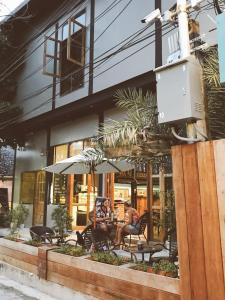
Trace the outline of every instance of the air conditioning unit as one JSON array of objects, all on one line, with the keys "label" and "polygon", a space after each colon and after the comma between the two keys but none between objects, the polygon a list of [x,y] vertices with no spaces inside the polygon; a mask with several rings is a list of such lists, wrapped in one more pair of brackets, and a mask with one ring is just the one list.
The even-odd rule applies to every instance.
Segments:
[{"label": "air conditioning unit", "polygon": [[160,124],[167,123],[177,123],[198,120],[204,118],[204,109],[202,87],[202,77],[201,66],[194,56],[191,56],[185,59],[178,60],[174,63],[165,65],[156,69],[157,91],[158,117],[158,121]]}]

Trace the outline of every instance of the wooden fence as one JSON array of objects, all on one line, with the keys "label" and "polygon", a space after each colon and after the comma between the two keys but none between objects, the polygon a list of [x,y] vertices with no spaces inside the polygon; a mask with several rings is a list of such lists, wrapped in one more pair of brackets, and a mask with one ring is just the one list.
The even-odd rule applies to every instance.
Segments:
[{"label": "wooden fence", "polygon": [[173,170],[173,176],[176,204],[177,229],[180,267],[180,291],[182,300],[220,300],[225,299],[224,271],[225,269],[225,192],[225,140],[221,140],[210,142],[204,142],[193,144],[176,146],[172,148]]}]

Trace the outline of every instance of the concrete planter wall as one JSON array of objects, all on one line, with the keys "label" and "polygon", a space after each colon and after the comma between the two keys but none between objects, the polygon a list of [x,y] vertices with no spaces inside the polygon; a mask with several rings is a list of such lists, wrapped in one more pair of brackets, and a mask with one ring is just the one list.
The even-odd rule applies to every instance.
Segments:
[{"label": "concrete planter wall", "polygon": [[32,266],[34,273],[50,282],[57,283],[77,291],[95,296],[100,299],[125,299],[132,300],[136,299],[151,300],[180,300],[179,279],[171,278],[129,269],[122,266],[114,266],[101,263],[90,260],[85,257],[74,257],[53,252],[49,247],[43,247],[37,248],[8,240],[0,239],[0,259],[8,263],[32,273],[30,265]]},{"label": "concrete planter wall", "polygon": [[38,274],[38,248],[18,242],[13,241],[2,238],[0,238],[0,260],[14,266],[35,274]]}]

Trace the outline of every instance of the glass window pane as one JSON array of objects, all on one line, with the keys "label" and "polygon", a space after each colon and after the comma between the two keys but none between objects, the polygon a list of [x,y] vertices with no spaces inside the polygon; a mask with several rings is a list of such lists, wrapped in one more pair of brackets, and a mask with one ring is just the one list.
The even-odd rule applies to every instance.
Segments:
[{"label": "glass window pane", "polygon": [[73,227],[76,226],[86,226],[87,222],[86,219],[87,221],[87,207],[85,206],[73,206],[72,214],[73,220]]},{"label": "glass window pane", "polygon": [[46,53],[47,55],[51,55],[54,56],[55,46],[55,40],[48,39],[46,42]]},{"label": "glass window pane", "polygon": [[86,203],[87,203],[87,184],[86,175],[80,174],[75,174],[74,177],[74,181],[73,198],[73,203],[79,204]]},{"label": "glass window pane", "polygon": [[44,68],[45,68],[45,72],[52,74],[54,74],[54,58],[52,57],[46,57]]},{"label": "glass window pane", "polygon": [[62,28],[62,40],[64,40],[68,38],[68,23],[67,23],[63,25]]},{"label": "glass window pane", "polygon": [[85,26],[85,18],[86,14],[84,14],[80,15],[80,16],[76,18],[76,21]]},{"label": "glass window pane", "polygon": [[70,146],[70,156],[74,156],[75,155],[80,154],[83,149],[83,141],[76,141],[78,142],[73,142]]},{"label": "glass window pane", "polygon": [[53,200],[54,204],[64,204],[66,203],[67,195],[67,183],[68,175],[56,174],[54,174],[53,185]]},{"label": "glass window pane", "polygon": [[59,161],[67,158],[68,152],[68,145],[66,144],[58,146],[55,147],[54,159],[54,162],[58,162]]},{"label": "glass window pane", "polygon": [[31,204],[34,202],[35,192],[36,174],[35,172],[23,172],[21,175],[21,189],[20,198],[20,202],[24,204]]},{"label": "glass window pane", "polygon": [[[67,187],[68,175],[54,174],[53,181],[53,203],[58,204],[64,204],[66,203],[67,195]],[[54,158],[54,162],[57,162],[67,158],[68,150],[68,145],[66,144],[64,145],[56,146],[55,149]]]},{"label": "glass window pane", "polygon": [[160,203],[160,196],[159,198],[160,194],[159,196],[160,191],[159,182],[159,178],[153,178],[152,182],[153,180],[153,205],[159,205]]}]

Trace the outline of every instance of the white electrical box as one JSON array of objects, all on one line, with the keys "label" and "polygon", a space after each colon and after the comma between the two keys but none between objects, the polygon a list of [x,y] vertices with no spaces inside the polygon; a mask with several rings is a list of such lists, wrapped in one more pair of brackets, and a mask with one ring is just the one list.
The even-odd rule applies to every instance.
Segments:
[{"label": "white electrical box", "polygon": [[187,57],[189,58],[179,60],[172,64],[168,64],[159,68],[155,69],[157,84],[157,90],[158,120],[159,124],[166,123],[175,123],[184,122],[202,119],[204,118],[204,111],[202,87],[202,77],[201,66],[194,56]]}]

